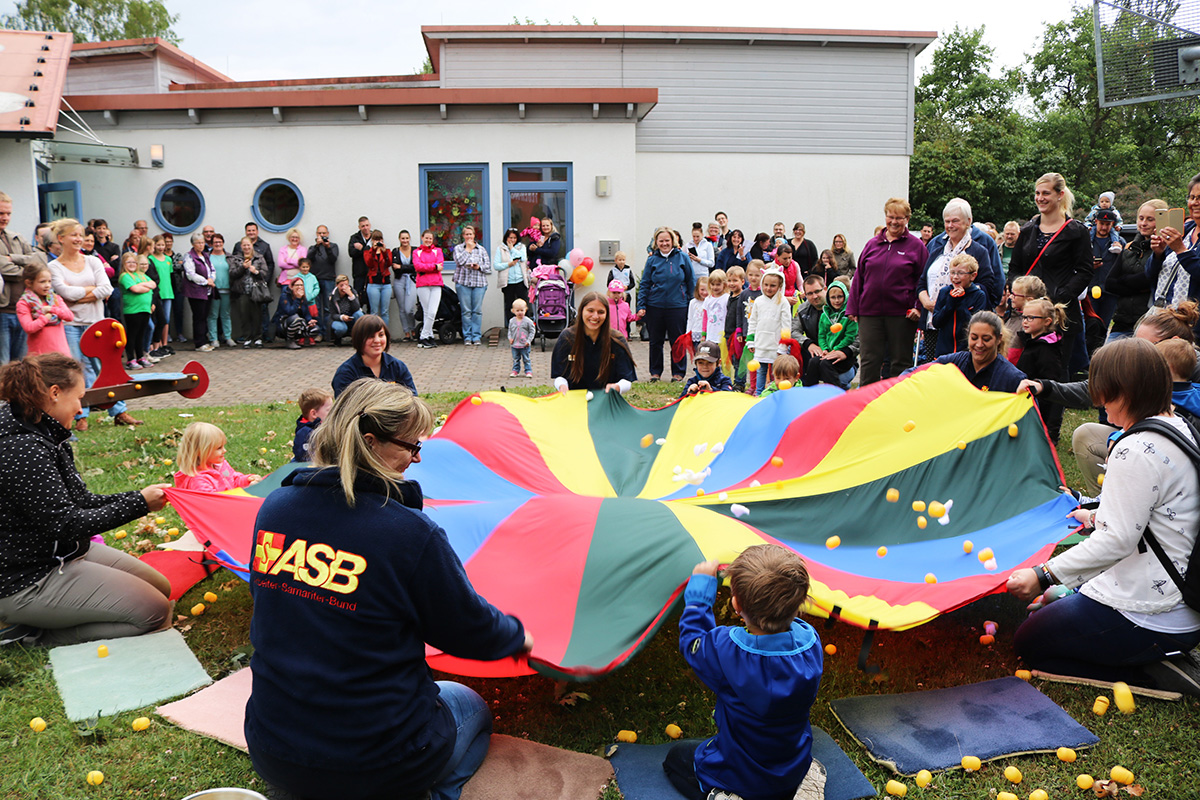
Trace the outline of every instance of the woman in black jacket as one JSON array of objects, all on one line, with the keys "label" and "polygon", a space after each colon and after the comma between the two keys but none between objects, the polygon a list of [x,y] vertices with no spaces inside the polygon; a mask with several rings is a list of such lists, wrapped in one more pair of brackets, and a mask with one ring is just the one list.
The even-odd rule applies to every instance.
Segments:
[{"label": "woman in black jacket", "polygon": [[1054,303],[1066,305],[1069,324],[1064,333],[1063,351],[1070,365],[1077,341],[1083,333],[1083,317],[1079,297],[1089,284],[1093,270],[1093,258],[1088,229],[1080,222],[1070,218],[1074,197],[1059,173],[1048,173],[1036,180],[1034,200],[1040,213],[1022,227],[1011,259],[1007,281],[1009,288],[1015,278],[1024,275],[1036,275],[1046,284],[1048,298]]},{"label": "woman in black jacket", "polygon": [[1136,219],[1138,232],[1135,238],[1118,257],[1110,272],[1104,287],[1104,291],[1118,298],[1108,341],[1131,337],[1136,324],[1146,312],[1150,304],[1155,281],[1146,273],[1146,261],[1150,255],[1150,238],[1156,231],[1156,209],[1168,207],[1166,202],[1155,199],[1146,202],[1139,208]]},{"label": "woman in black jacket", "polygon": [[561,237],[552,220],[544,217],[540,223],[540,229],[543,237],[540,242],[527,248],[530,266],[545,265],[555,266],[566,255]]},{"label": "woman in black jacket", "polygon": [[171,623],[170,584],[162,574],[125,552],[92,542],[90,538],[165,506],[164,484],[108,496],[91,494],[76,469],[69,440],[71,422],[80,409],[85,386],[79,362],[59,353],[46,353],[7,364],[0,371],[0,429],[0,644],[18,641],[49,646],[137,635],[162,629]]}]

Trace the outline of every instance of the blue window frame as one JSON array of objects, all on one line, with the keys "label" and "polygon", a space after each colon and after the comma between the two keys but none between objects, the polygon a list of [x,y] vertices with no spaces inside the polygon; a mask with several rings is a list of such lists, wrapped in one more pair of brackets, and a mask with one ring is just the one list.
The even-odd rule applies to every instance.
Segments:
[{"label": "blue window frame", "polygon": [[304,212],[304,201],[303,194],[295,183],[282,178],[273,178],[265,181],[256,189],[251,208],[252,214],[259,227],[268,231],[277,233],[286,231],[298,224]]},{"label": "blue window frame", "polygon": [[573,248],[573,165],[568,162],[550,162],[546,163],[505,163],[503,187],[505,228],[513,227],[520,231],[529,226],[530,217],[549,218],[553,221],[565,246],[564,254]]},{"label": "blue window frame", "polygon": [[419,166],[419,183],[421,195],[421,230],[430,230],[437,245],[443,249],[446,260],[450,258],[454,246],[462,241],[462,229],[467,223],[478,227],[476,241],[491,252],[490,222],[489,172],[487,163],[466,164],[424,164]]},{"label": "blue window frame", "polygon": [[152,210],[152,215],[157,225],[165,231],[177,235],[187,234],[195,230],[201,223],[205,214],[205,203],[202,193],[193,183],[181,180],[173,180],[166,183],[158,190]]}]

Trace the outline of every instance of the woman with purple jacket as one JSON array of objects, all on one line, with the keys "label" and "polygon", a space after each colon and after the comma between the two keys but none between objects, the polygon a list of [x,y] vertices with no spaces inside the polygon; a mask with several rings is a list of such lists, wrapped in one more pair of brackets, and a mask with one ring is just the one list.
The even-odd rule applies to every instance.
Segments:
[{"label": "woman with purple jacket", "polygon": [[207,339],[207,320],[211,294],[215,285],[215,273],[205,249],[205,240],[202,233],[195,233],[192,237],[192,250],[188,252],[184,260],[185,285],[184,290],[191,310],[193,322],[193,339],[198,351],[210,351],[214,349]]},{"label": "woman with purple jacket", "polygon": [[927,249],[919,238],[907,230],[912,208],[906,200],[891,197],[885,204],[885,227],[862,248],[847,305],[847,315],[858,322],[860,343],[860,387],[880,380],[883,361],[890,361],[889,377],[898,376],[912,365],[916,323],[919,316],[917,308],[917,286],[927,260]]}]

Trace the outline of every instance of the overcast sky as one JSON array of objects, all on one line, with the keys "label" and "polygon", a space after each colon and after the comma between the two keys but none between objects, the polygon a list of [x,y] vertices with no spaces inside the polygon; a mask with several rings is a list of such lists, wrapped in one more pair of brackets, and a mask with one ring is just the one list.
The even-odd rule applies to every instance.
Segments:
[{"label": "overcast sky", "polygon": [[[641,0],[530,0],[512,4],[485,0],[458,0],[454,2],[355,0],[210,0],[204,2],[167,0],[166,6],[180,17],[176,29],[183,40],[181,49],[236,80],[407,74],[417,71],[426,55],[419,30],[421,25],[509,24],[514,15],[540,23],[571,23],[573,15],[583,22],[610,25],[682,25],[742,27],[838,28],[945,31],[984,24],[999,65],[1016,66],[1033,47],[1045,23],[1062,20],[1070,14],[1072,0],[1009,0],[1003,3],[978,4],[956,0],[922,0],[906,3],[889,0],[854,0],[844,3],[755,0],[749,3],[703,0],[645,2]],[[0,0],[0,12],[11,13],[15,7],[13,0]],[[925,67],[933,48],[927,48],[917,65]]]}]

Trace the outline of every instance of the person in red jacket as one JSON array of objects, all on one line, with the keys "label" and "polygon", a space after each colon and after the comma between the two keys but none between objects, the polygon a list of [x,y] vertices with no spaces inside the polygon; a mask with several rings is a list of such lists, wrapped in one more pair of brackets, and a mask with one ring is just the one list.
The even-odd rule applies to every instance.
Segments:
[{"label": "person in red jacket", "polygon": [[384,245],[382,231],[377,229],[372,231],[369,246],[364,252],[363,256],[367,271],[366,277],[367,283],[366,288],[371,311],[381,317],[387,325],[389,321],[389,314],[392,295],[391,283],[392,251]]}]

